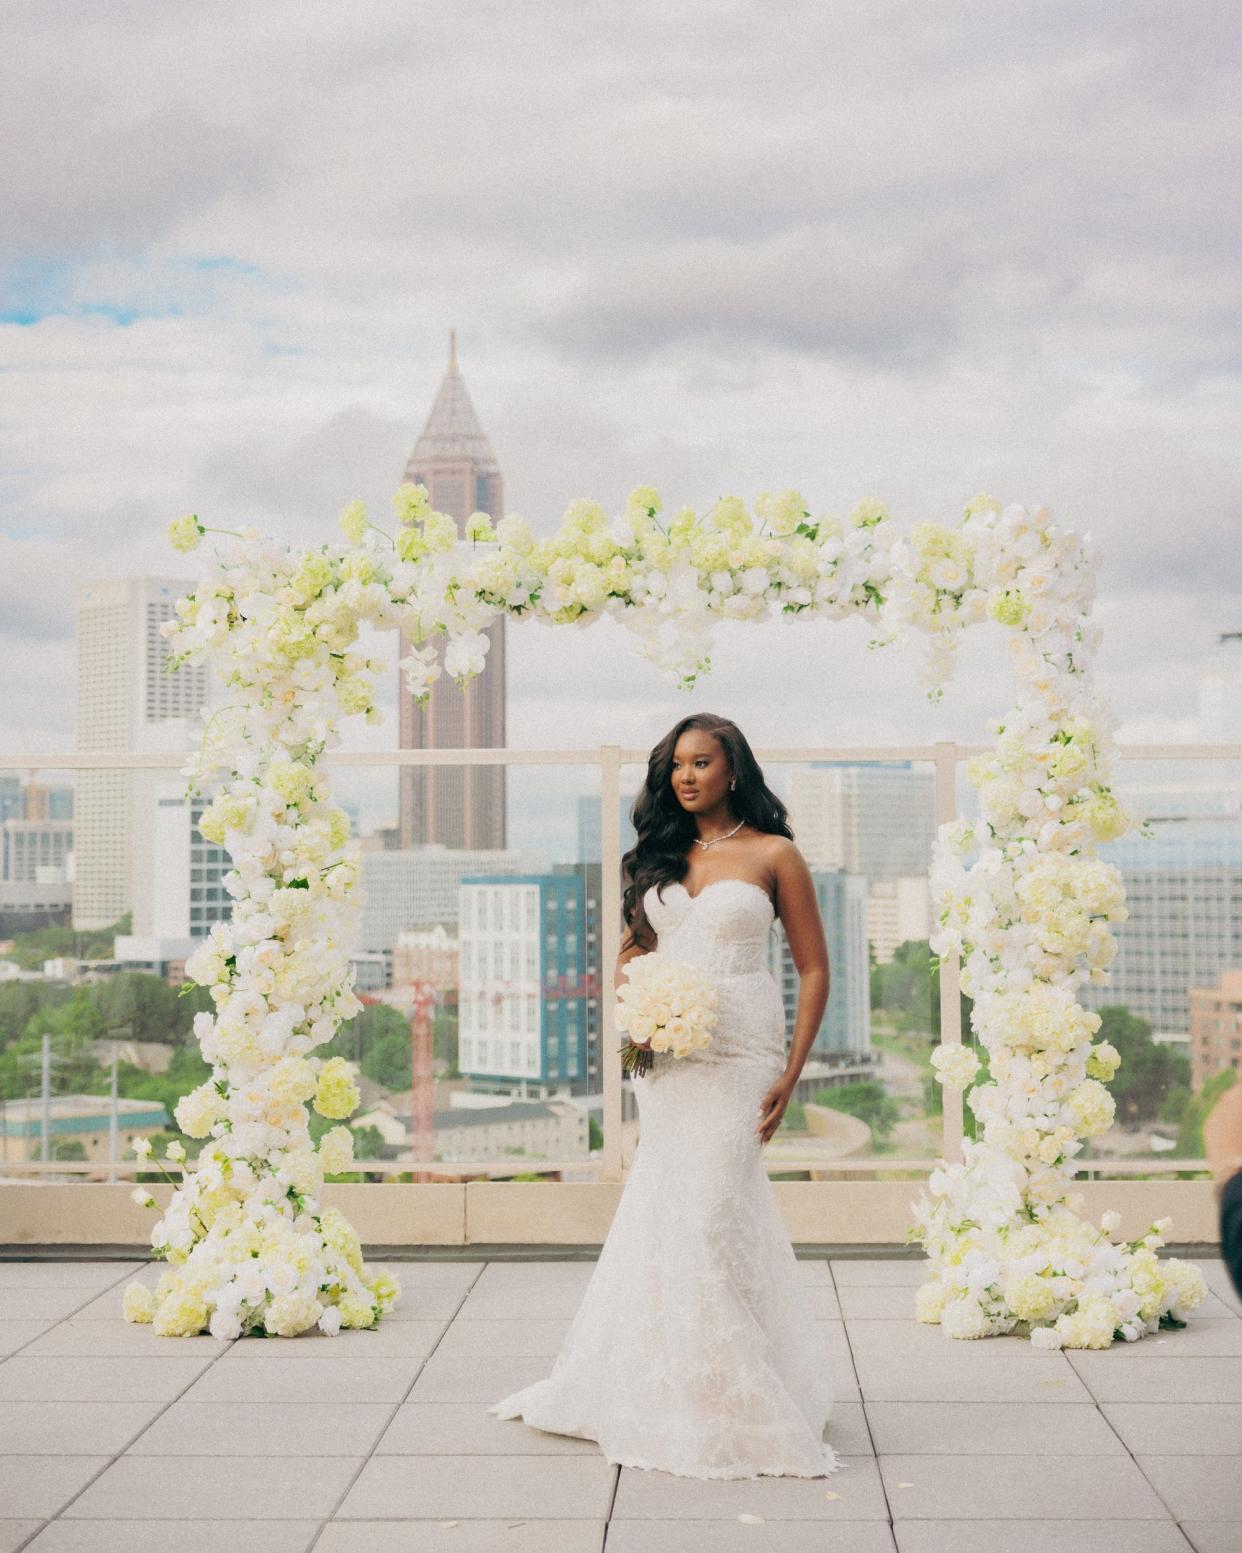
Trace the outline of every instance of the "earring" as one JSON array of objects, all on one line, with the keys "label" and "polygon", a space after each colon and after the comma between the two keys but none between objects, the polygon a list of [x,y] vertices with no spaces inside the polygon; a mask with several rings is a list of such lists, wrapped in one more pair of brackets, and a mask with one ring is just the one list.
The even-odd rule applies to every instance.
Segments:
[{"label": "earring", "polygon": [[731,778],[729,786],[732,791],[736,786],[736,778]]}]

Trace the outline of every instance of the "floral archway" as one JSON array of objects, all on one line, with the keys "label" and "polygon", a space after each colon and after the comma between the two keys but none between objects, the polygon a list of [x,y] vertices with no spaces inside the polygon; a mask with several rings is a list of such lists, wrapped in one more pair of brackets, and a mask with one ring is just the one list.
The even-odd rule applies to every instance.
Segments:
[{"label": "floral archway", "polygon": [[[1110,790],[1111,720],[1092,693],[1094,554],[1090,538],[1052,524],[1048,512],[976,496],[954,523],[922,522],[900,535],[880,502],[861,502],[845,521],[811,512],[797,490],[721,500],[705,516],[683,507],[662,523],[657,493],[639,487],[617,519],[585,500],[572,503],[556,536],[538,540],[521,517],[473,514],[461,539],[454,519],[431,509],[424,487],[400,487],[391,532],[374,525],[359,502],[342,512],[343,543],[298,550],[238,532],[165,628],[175,663],[208,659],[234,699],[202,727],[192,781],[214,795],[199,828],[230,853],[233,912],[186,965],[216,1005],[194,1027],[213,1076],[176,1106],[186,1134],[208,1140],[152,1230],[153,1253],[169,1260],[154,1293],[135,1283],[125,1293],[125,1314],[172,1336],[209,1329],[218,1337],[372,1325],[399,1295],[395,1278],[366,1264],[345,1217],[319,1204],[324,1177],[351,1164],[352,1134],[338,1125],[313,1147],[306,1104],[342,1122],[359,1101],[348,1064],[314,1055],[360,1007],[349,980],[359,854],[318,762],[347,716],[378,720],[374,684],[386,665],[357,651],[360,626],[400,629],[413,647],[400,664],[416,697],[444,672],[463,683],[484,666],[486,625],[501,613],[580,627],[608,614],[637,636],[643,654],[687,688],[707,669],[715,621],[862,616],[882,646],[915,630],[926,634],[929,695],[939,697],[964,626],[990,620],[1004,627],[1019,691],[1012,709],[992,725],[996,749],[967,766],[982,818],[940,827],[933,864],[937,956],[959,955],[975,1031],[989,1053],[989,1082],[972,1086],[980,1065],[971,1048],[951,1041],[933,1054],[938,1079],[963,1090],[982,1130],[956,1163],[939,1162],[914,1204],[909,1236],[926,1248],[929,1275],[916,1294],[915,1313],[957,1339],[1017,1331],[1043,1347],[1103,1347],[1179,1323],[1207,1292],[1193,1265],[1155,1255],[1170,1221],[1159,1219],[1139,1241],[1113,1242],[1119,1215],[1088,1223],[1071,1188],[1074,1156],[1114,1121],[1108,1083],[1120,1059],[1076,994],[1083,981],[1104,982],[1116,947],[1109,924],[1126,918],[1120,874],[1094,852],[1135,825]],[[188,552],[210,531],[193,515],[171,525],[172,543]]]}]

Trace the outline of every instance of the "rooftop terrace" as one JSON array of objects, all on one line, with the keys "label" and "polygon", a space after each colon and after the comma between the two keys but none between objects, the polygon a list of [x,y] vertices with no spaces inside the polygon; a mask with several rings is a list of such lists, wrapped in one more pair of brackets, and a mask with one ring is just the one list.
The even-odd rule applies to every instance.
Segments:
[{"label": "rooftop terrace", "polygon": [[547,1372],[591,1271],[591,1259],[544,1260],[516,1249],[513,1258],[403,1262],[403,1301],[378,1330],[287,1341],[164,1339],[120,1319],[121,1290],[133,1275],[152,1280],[159,1269],[136,1261],[33,1260],[0,1262],[0,1542],[1,1553],[134,1553],[175,1547],[179,1553],[492,1553],[732,1553],[738,1549],[807,1553],[1078,1553],[1238,1553],[1242,1539],[1242,1310],[1219,1259],[1197,1258],[1212,1292],[1185,1327],[1103,1352],[1040,1353],[1016,1337],[955,1344],[911,1315],[918,1258],[806,1256],[800,1264],[838,1399],[827,1433],[844,1465],[828,1478],[700,1482],[606,1464],[595,1445],[489,1417],[486,1404]]}]

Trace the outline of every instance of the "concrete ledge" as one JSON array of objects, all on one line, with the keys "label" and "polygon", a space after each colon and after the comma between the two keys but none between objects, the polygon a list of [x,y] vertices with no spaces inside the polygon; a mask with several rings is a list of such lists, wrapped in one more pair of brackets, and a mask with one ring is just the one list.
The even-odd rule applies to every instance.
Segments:
[{"label": "concrete ledge", "polygon": [[466,1215],[468,1244],[553,1241],[565,1244],[600,1244],[606,1236],[622,1189],[619,1185],[581,1183],[498,1182],[475,1181],[466,1184]]},{"label": "concrete ledge", "polygon": [[[502,1245],[600,1246],[606,1236],[622,1187],[609,1184],[477,1181],[465,1183],[338,1184],[325,1188],[324,1200],[346,1213],[367,1248]],[[27,1183],[0,1186],[0,1244],[12,1247],[70,1245],[77,1247],[148,1246],[153,1213],[134,1204],[129,1183],[68,1186]],[[773,1191],[794,1245],[903,1246],[914,1203],[924,1189],[919,1181],[773,1182]],[[1085,1216],[1094,1223],[1109,1208],[1121,1212],[1120,1238],[1135,1239],[1158,1217],[1173,1219],[1169,1241],[1186,1246],[1213,1246],[1219,1241],[1219,1213],[1210,1180],[1077,1182]],[[150,1190],[162,1207],[172,1188],[159,1184]]]},{"label": "concrete ledge", "polygon": [[369,1183],[339,1183],[324,1185],[323,1205],[335,1207],[347,1216],[364,1246],[409,1244],[455,1246],[467,1243],[467,1183],[396,1183],[383,1186]]}]

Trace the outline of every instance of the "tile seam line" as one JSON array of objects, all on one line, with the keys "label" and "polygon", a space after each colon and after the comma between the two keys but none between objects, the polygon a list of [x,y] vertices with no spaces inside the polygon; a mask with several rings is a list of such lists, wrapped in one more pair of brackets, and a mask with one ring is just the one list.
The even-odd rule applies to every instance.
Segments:
[{"label": "tile seam line", "polygon": [[407,1402],[414,1387],[460,1313],[463,1304],[488,1265],[484,1261],[476,1271],[466,1288],[459,1294],[457,1304],[433,1345],[418,1364],[405,1392],[392,1407],[387,1418],[366,1455],[361,1459],[358,1469],[345,1486],[328,1516],[324,1518],[308,1544],[304,1553],[314,1553],[327,1527],[333,1524],[346,1499],[358,1482],[368,1463],[375,1458],[376,1448],[383,1439],[402,1406]]}]

